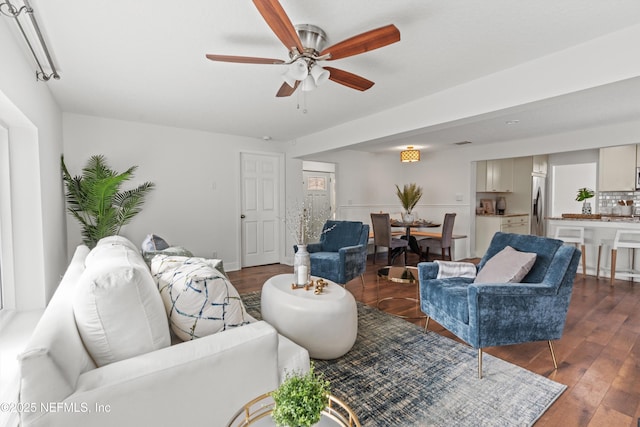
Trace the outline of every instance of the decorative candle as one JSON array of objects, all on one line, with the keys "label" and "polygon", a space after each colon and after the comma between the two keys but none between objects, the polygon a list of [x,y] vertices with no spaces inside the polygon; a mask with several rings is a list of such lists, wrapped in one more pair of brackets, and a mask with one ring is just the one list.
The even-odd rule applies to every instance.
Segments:
[{"label": "decorative candle", "polygon": [[303,285],[307,284],[307,279],[308,269],[306,265],[301,265],[298,267],[298,271],[297,284],[299,285]]}]

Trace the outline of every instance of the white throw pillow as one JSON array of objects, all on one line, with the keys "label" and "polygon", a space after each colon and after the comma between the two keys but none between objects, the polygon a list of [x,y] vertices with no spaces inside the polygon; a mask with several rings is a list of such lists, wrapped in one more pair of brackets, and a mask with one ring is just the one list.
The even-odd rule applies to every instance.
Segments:
[{"label": "white throw pillow", "polygon": [[144,261],[141,254],[137,249],[133,249],[128,245],[123,242],[105,243],[101,244],[102,240],[90,251],[85,260],[85,267],[90,268],[96,266],[106,267],[107,265],[116,266],[122,265],[124,260],[131,265],[147,269],[148,271],[148,267]]},{"label": "white throw pillow", "polygon": [[160,291],[169,320],[171,329],[182,340],[190,340],[249,323],[251,318],[247,314],[241,299],[236,289],[224,274],[212,266],[217,264],[216,260],[209,260],[198,258],[175,257],[159,255],[152,260],[151,270]]},{"label": "white throw pillow", "polygon": [[480,269],[474,281],[476,283],[518,283],[525,277],[535,263],[537,257],[537,253],[520,252],[509,246],[506,247],[496,254],[486,262],[482,269]]},{"label": "white throw pillow", "polygon": [[162,300],[148,269],[137,250],[133,250],[127,245],[97,245],[92,257],[85,260],[86,269],[79,278],[73,305],[77,327],[87,349],[98,366],[102,366],[162,348],[170,345],[170,334]]}]

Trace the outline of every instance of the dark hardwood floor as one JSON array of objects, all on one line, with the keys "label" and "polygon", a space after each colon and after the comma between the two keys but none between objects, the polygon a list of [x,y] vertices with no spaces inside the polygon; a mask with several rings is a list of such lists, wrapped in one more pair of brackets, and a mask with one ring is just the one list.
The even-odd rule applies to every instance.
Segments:
[{"label": "dark hardwood floor", "polygon": [[[569,387],[540,419],[535,426],[621,426],[638,427],[640,422],[640,284],[617,280],[612,288],[608,280],[577,274],[563,339],[553,342],[559,367],[555,372],[546,342],[538,342],[484,349],[490,354],[566,385]],[[259,290],[266,279],[276,274],[293,272],[291,266],[276,264],[249,268],[229,273],[230,278],[241,294]],[[379,255],[375,266],[369,258],[363,290],[360,279],[353,280],[345,286],[357,300],[372,306],[376,306],[376,271],[385,264],[386,256]],[[390,284],[380,281],[380,297],[395,296],[416,297],[416,286]],[[404,300],[386,301],[382,307],[387,312],[412,316],[420,315],[414,303]],[[456,339],[453,335],[432,320],[428,329],[448,337]],[[424,327],[424,319],[409,320]]]}]

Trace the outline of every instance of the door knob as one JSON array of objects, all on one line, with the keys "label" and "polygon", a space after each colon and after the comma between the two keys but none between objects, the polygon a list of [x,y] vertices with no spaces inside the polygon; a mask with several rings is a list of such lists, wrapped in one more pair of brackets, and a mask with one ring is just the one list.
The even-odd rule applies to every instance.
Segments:
[{"label": "door knob", "polygon": [[245,219],[246,216],[243,214],[241,214],[241,219]]}]

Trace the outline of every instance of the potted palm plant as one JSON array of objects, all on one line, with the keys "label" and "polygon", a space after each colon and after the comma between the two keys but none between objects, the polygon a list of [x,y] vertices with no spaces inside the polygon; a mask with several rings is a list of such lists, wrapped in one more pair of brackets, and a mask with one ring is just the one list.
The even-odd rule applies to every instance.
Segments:
[{"label": "potted palm plant", "polygon": [[328,405],[330,390],[330,385],[321,373],[315,374],[313,362],[309,371],[304,375],[288,373],[285,380],[271,395],[275,403],[271,416],[278,427],[308,427],[320,422],[321,413]]},{"label": "potted palm plant", "polygon": [[414,221],[414,218],[412,214],[412,211],[422,196],[423,192],[422,188],[415,183],[404,184],[402,191],[396,184],[397,195],[405,211],[402,215],[404,223],[410,223]]},{"label": "potted palm plant", "polygon": [[119,234],[121,227],[127,224],[140,212],[146,195],[154,188],[154,184],[150,182],[144,182],[135,188],[127,190],[120,190],[123,183],[132,178],[137,166],[133,166],[122,173],[116,172],[109,167],[103,155],[94,155],[89,159],[80,176],[71,176],[64,162],[64,157],[61,157],[61,166],[66,193],[67,209],[71,214],[82,225],[83,242],[92,249],[100,239],[107,236]]},{"label": "potted palm plant", "polygon": [[595,195],[594,191],[586,187],[578,189],[577,195],[575,201],[583,201],[582,214],[592,214],[590,203],[586,201],[591,198]]}]

